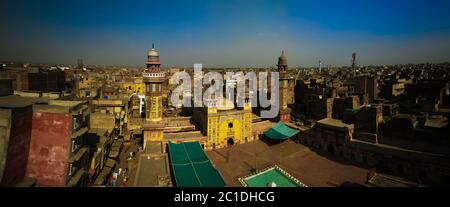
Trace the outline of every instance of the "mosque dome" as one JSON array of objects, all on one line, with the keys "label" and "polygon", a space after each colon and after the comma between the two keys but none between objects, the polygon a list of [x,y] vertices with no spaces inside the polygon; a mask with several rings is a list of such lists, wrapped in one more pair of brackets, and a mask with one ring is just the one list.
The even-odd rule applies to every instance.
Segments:
[{"label": "mosque dome", "polygon": [[147,52],[149,53],[147,53],[149,61],[152,60],[159,60],[159,52],[154,48],[154,44],[152,44],[152,49]]},{"label": "mosque dome", "polygon": [[152,48],[152,49],[148,51],[148,57],[159,57],[159,53],[156,49]]}]

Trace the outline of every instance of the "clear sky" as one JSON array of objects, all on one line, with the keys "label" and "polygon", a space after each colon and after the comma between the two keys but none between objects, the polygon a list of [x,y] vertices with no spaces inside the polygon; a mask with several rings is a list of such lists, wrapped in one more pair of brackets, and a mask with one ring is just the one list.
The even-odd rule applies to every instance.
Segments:
[{"label": "clear sky", "polygon": [[0,2],[0,60],[10,60],[40,63],[55,63],[76,64],[77,58],[82,58],[85,64],[116,65],[130,65],[143,66],[146,59],[146,53],[153,42],[160,53],[163,66],[191,66],[195,63],[202,63],[206,66],[217,67],[261,66],[265,67],[274,66],[281,50],[284,49],[290,66],[318,66],[318,59],[322,58],[323,65],[350,65],[351,52],[356,52],[359,65],[434,62],[450,61],[450,0],[304,0],[292,1],[221,0],[211,1],[196,0],[188,1],[161,1],[67,0],[40,0],[36,1],[4,0]]}]

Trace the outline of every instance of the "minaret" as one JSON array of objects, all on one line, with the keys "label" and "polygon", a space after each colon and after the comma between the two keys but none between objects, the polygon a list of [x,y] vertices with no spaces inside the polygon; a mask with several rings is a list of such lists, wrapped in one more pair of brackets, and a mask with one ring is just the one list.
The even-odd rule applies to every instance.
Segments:
[{"label": "minaret", "polygon": [[322,63],[321,59],[319,59],[319,73],[321,73],[321,69]]},{"label": "minaret", "polygon": [[277,119],[277,121],[281,121],[286,122],[290,121],[290,115],[291,109],[287,107],[288,100],[288,96],[289,78],[286,72],[288,68],[287,62],[287,58],[285,56],[284,50],[282,50],[281,55],[278,59],[278,63],[277,65],[279,73],[279,92],[280,90],[279,97],[279,111],[280,109]]},{"label": "minaret", "polygon": [[145,107],[146,117],[145,121],[143,125],[144,133],[144,148],[145,148],[147,141],[162,141],[163,135],[162,112],[163,112],[162,99],[162,84],[164,81],[164,73],[161,72],[160,67],[159,52],[154,48],[154,44],[152,44],[152,49],[148,51],[148,59],[146,63],[146,68],[142,74],[143,76],[143,80],[146,86],[145,90],[146,100]]},{"label": "minaret", "polygon": [[351,64],[352,62],[351,66],[353,70],[355,69],[356,65],[356,53],[354,53],[356,52],[352,53],[352,59]]},{"label": "minaret", "polygon": [[281,51],[281,55],[278,59],[278,62],[277,67],[278,65],[278,70],[281,74],[281,72],[286,72],[288,66],[287,64],[287,60],[285,56],[284,50]]}]

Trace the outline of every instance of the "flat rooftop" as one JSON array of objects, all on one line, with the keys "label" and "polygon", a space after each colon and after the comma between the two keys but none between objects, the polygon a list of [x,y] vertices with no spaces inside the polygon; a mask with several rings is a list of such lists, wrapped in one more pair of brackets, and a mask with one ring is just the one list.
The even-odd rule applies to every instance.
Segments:
[{"label": "flat rooftop", "polygon": [[48,103],[50,104],[48,105],[64,106],[71,107],[71,108],[76,106],[82,103],[82,101],[77,101],[61,100],[50,100]]},{"label": "flat rooftop", "polygon": [[165,140],[169,140],[186,139],[204,139],[208,138],[199,131],[189,131],[191,132],[186,132],[168,133],[164,133],[163,137]]},{"label": "flat rooftop", "polygon": [[261,133],[266,131],[270,129],[270,128],[276,124],[277,123],[273,122],[266,120],[267,121],[256,122],[252,123],[252,129],[254,132],[257,131],[261,132]]},{"label": "flat rooftop", "polygon": [[146,142],[145,153],[148,154],[154,154],[152,155],[162,154],[163,152],[163,147],[162,142],[158,141],[148,141]]},{"label": "flat rooftop", "polygon": [[380,174],[377,173],[376,175],[371,178],[368,182],[368,186],[379,187],[416,187],[420,186],[419,184],[414,182],[408,181],[404,179],[391,176],[384,175]]},{"label": "flat rooftop", "polygon": [[171,180],[169,164],[168,159],[168,154],[153,155],[147,154],[142,154],[139,158],[139,162],[138,164],[136,177],[134,182],[134,186],[139,187],[165,186],[171,186]]},{"label": "flat rooftop", "polygon": [[163,123],[165,127],[172,127],[189,126],[193,124],[190,121],[191,117],[171,117],[169,118],[165,118],[163,119]]},{"label": "flat rooftop", "polygon": [[27,97],[23,97],[15,95],[12,95],[8,96],[4,96],[0,97],[0,108],[21,108],[32,105],[37,103],[46,104],[48,103],[48,99],[44,98]]},{"label": "flat rooftop", "polygon": [[328,118],[324,118],[326,119],[322,119],[318,121],[317,120],[317,124],[326,125],[335,127],[342,128],[350,126],[350,125],[343,122],[341,121],[343,120]]}]

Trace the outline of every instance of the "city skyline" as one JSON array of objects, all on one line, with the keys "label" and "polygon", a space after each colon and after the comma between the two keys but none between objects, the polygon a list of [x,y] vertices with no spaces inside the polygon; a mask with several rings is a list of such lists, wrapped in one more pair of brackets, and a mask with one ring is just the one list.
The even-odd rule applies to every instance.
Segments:
[{"label": "city skyline", "polygon": [[441,62],[450,61],[450,18],[445,12],[450,6],[448,1],[435,0],[431,3],[423,1],[370,2],[348,1],[344,2],[328,1],[315,2],[311,1],[291,2],[253,1],[211,2],[207,1],[185,2],[169,2],[139,1],[132,4],[113,2],[93,2],[78,1],[70,4],[50,1],[30,2],[7,1],[0,18],[9,20],[1,23],[2,28],[7,28],[0,36],[1,47],[0,52],[1,60],[47,63],[75,64],[80,57],[88,65],[122,65],[143,66],[142,58],[153,42],[162,55],[163,66],[185,66],[192,67],[194,63],[201,63],[206,67],[274,67],[275,58],[284,49],[292,67],[305,67],[318,66],[318,60],[322,59],[322,66],[339,66],[351,64],[351,53],[357,52],[357,65],[372,65]]}]

